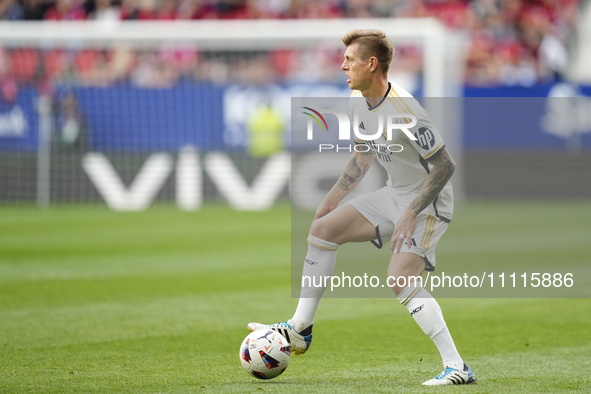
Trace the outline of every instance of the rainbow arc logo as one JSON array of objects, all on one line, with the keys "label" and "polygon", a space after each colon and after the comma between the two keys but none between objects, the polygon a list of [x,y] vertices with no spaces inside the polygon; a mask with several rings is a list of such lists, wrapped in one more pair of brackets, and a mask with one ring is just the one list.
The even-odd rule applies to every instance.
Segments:
[{"label": "rainbow arc logo", "polygon": [[[317,111],[311,108],[307,107],[301,107],[303,108],[313,112],[315,114],[321,119],[325,126],[327,131],[328,131],[328,127],[326,122],[323,116]],[[307,112],[301,112],[313,118],[319,125],[322,131],[323,128],[322,125],[317,117]]]}]

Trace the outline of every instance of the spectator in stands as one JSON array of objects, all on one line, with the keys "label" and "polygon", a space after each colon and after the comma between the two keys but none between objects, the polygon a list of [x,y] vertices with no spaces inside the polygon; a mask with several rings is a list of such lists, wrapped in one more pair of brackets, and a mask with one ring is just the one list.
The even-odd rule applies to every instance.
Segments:
[{"label": "spectator in stands", "polygon": [[46,20],[82,20],[86,19],[86,13],[80,5],[77,0],[57,0],[54,5],[45,13],[44,18]]},{"label": "spectator in stands", "polygon": [[83,86],[107,86],[106,70],[105,63],[106,63],[103,51],[92,49],[85,49],[76,53],[74,64],[79,84]]},{"label": "spectator in stands", "polygon": [[137,11],[137,20],[153,20],[156,14],[156,5],[155,0],[139,0],[139,3]]},{"label": "spectator in stands", "polygon": [[127,45],[121,44],[117,44],[108,54],[107,58],[109,84],[113,84],[122,81],[124,81],[128,79],[135,65],[136,59],[136,54]]},{"label": "spectator in stands", "polygon": [[203,0],[182,0],[179,7],[177,15],[177,19],[191,19],[195,20],[202,19],[214,19],[218,17],[212,4]]},{"label": "spectator in stands", "polygon": [[494,51],[494,41],[491,36],[486,30],[478,32],[472,39],[472,45],[468,53],[465,75],[466,84],[480,86],[486,86],[498,84],[498,76],[499,62]]},{"label": "spectator in stands", "polygon": [[[580,0],[265,0],[0,0],[0,20],[34,19],[63,20],[81,20],[87,18],[97,20],[164,20],[306,18],[436,17],[452,29],[461,30],[471,37],[472,43],[467,59],[466,83],[480,85],[528,85],[539,80],[562,79],[567,63],[566,41],[576,25],[577,7]],[[198,79],[210,77],[219,82],[241,78],[241,74],[248,73],[259,60],[247,63],[245,71],[237,71],[229,66],[228,59],[207,59],[200,65],[188,69],[161,59],[161,54],[155,53],[152,60],[145,53],[136,72],[126,71],[124,75],[132,74],[140,86],[151,85],[145,79],[150,75],[157,75],[155,85],[168,86],[182,76],[194,73]],[[319,56],[314,64],[330,62],[341,63],[342,59],[335,60],[321,50],[295,54],[291,51],[278,51],[269,55],[268,60],[271,74],[297,80],[301,78],[297,70],[305,70],[308,78],[331,82],[334,76],[324,75],[317,65],[308,65],[309,56]],[[75,76],[85,81],[101,85],[107,81],[120,81],[121,72],[111,79],[110,72],[101,76],[99,62],[107,64],[111,61],[92,51],[82,51],[70,57],[76,58]],[[411,81],[419,78],[420,68],[416,66],[422,55],[409,47],[415,57],[406,64],[402,58],[400,72]],[[51,53],[53,65],[61,64],[64,54]],[[18,81],[31,80],[21,75],[31,75],[29,66],[26,73],[14,73]],[[18,56],[31,58],[38,55],[30,51]],[[48,77],[60,78],[65,73],[56,71]],[[292,66],[298,62],[304,63],[300,68]],[[39,65],[48,63],[41,58]]]},{"label": "spectator in stands", "polygon": [[12,21],[23,20],[25,16],[24,9],[19,3],[14,0],[0,0],[0,20],[8,20]]},{"label": "spectator in stands", "polygon": [[25,20],[42,20],[46,12],[49,8],[53,6],[54,2],[53,0],[22,0],[22,4],[24,9],[24,16]]},{"label": "spectator in stands", "polygon": [[290,0],[260,0],[256,1],[258,8],[262,11],[268,13],[269,17],[278,18],[282,17],[289,8],[292,1]]},{"label": "spectator in stands", "polygon": [[177,19],[177,0],[162,0],[159,10],[156,12],[155,19],[160,20],[173,20]]},{"label": "spectator in stands", "polygon": [[419,49],[413,46],[400,46],[396,48],[397,61],[392,62],[389,72],[390,79],[395,81],[406,90],[411,91],[415,91],[419,87],[423,60],[422,55]]},{"label": "spectator in stands", "polygon": [[230,81],[230,68],[227,63],[226,63],[220,59],[204,59],[194,66],[193,77],[198,81],[208,81],[216,83],[226,83]]},{"label": "spectator in stands", "polygon": [[138,20],[138,13],[137,0],[121,0],[120,12],[120,16],[122,20]]},{"label": "spectator in stands", "polygon": [[18,96],[18,84],[16,80],[12,74],[12,66],[10,57],[8,53],[4,48],[0,47],[0,95],[4,103],[11,103],[15,102]]},{"label": "spectator in stands", "polygon": [[497,56],[500,60],[500,69],[495,83],[507,86],[531,86],[535,84],[537,80],[535,60],[529,51],[519,44],[515,42],[510,42],[497,46],[495,53],[495,59]]},{"label": "spectator in stands", "polygon": [[375,0],[371,2],[370,7],[372,13],[374,17],[386,18],[393,17],[403,13],[405,8],[408,7],[407,2],[403,1],[379,0]]},{"label": "spectator in stands", "polygon": [[214,3],[214,7],[216,11],[217,15],[219,19],[245,19],[251,16],[246,12],[246,0],[219,0]]},{"label": "spectator in stands", "polygon": [[370,18],[374,16],[373,10],[371,8],[371,0],[352,0],[347,2],[343,3],[344,13],[346,17],[353,18]]},{"label": "spectator in stands", "polygon": [[425,1],[425,6],[429,16],[436,17],[448,27],[451,28],[463,28],[468,26],[470,18],[470,10],[466,1],[458,0],[431,0],[429,1]]},{"label": "spectator in stands", "polygon": [[[541,78],[551,80],[562,80],[568,63],[568,57],[566,49],[560,38],[555,34],[551,19],[551,15],[547,7],[531,8],[528,13],[524,15],[524,19],[532,31],[531,33],[535,38],[531,45],[532,53],[537,54],[538,64],[538,73]],[[547,6],[548,1],[544,2]]]},{"label": "spectator in stands", "polygon": [[111,0],[95,0],[95,8],[89,15],[89,19],[100,21],[117,21],[121,19],[121,12],[119,7],[113,6]]},{"label": "spectator in stands", "polygon": [[138,65],[133,71],[131,75],[131,81],[133,85],[146,88],[168,88],[174,86],[178,81],[180,77],[179,70],[172,65],[161,58],[156,53],[149,51],[139,54]]},{"label": "spectator in stands", "polygon": [[345,16],[341,8],[337,6],[337,4],[330,0],[318,0],[316,1],[310,1],[306,2],[304,7],[300,9],[297,15],[298,18],[315,19],[327,19],[342,18]]},{"label": "spectator in stands", "polygon": [[15,48],[10,51],[10,62],[12,65],[12,75],[21,83],[29,84],[35,82],[39,76],[39,64],[40,56],[38,51],[32,48],[28,48],[18,47],[20,48]]},{"label": "spectator in stands", "polygon": [[233,16],[237,19],[269,19],[276,18],[278,15],[274,15],[262,6],[259,0],[246,0],[243,7]]}]

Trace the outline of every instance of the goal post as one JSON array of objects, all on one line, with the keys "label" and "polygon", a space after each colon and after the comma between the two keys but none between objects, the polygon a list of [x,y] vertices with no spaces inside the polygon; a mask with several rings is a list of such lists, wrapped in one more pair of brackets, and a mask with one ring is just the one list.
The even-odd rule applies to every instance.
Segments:
[{"label": "goal post", "polygon": [[457,41],[457,36],[451,35],[440,22],[432,18],[376,19],[287,20],[242,20],[238,21],[216,20],[199,21],[115,22],[90,21],[84,22],[0,22],[0,42],[7,47],[23,46],[43,48],[56,47],[81,48],[85,46],[108,47],[123,42],[138,48],[156,48],[164,43],[191,44],[201,49],[214,50],[266,50],[282,48],[308,48],[321,44],[340,45],[343,34],[354,28],[375,28],[383,31],[396,44],[409,44],[421,46],[424,52],[424,71],[423,75],[424,93],[425,97],[446,97],[457,95],[455,81],[450,81],[446,63],[446,50],[452,59],[456,59],[453,46]]},{"label": "goal post", "polygon": [[[341,36],[353,28],[373,28],[383,30],[396,46],[415,46],[422,52],[421,86],[423,96],[436,99],[423,101],[442,133],[457,162],[462,161],[460,105],[442,105],[444,98],[459,96],[463,69],[463,41],[435,19],[397,19],[270,20],[226,20],[130,22],[0,22],[0,47],[5,75],[12,76],[19,91],[17,98],[0,103],[0,164],[1,202],[37,201],[42,207],[54,202],[141,199],[141,204],[119,203],[120,209],[146,208],[150,201],[133,195],[148,187],[150,200],[179,201],[179,190],[185,190],[182,206],[197,208],[203,199],[230,199],[208,168],[208,153],[226,154],[243,180],[243,192],[256,193],[251,189],[268,159],[250,157],[244,141],[246,124],[252,111],[252,97],[266,97],[277,109],[288,108],[282,118],[289,117],[289,105],[277,104],[290,95],[301,94],[303,88],[285,90],[277,97],[278,86],[302,84],[293,75],[281,74],[259,88],[234,79],[241,71],[242,63],[261,53],[285,50],[307,52],[319,47],[342,52]],[[159,83],[150,80],[151,75],[166,76],[166,70],[158,74],[158,65],[147,71],[140,68],[169,56],[176,79]],[[327,86],[335,86],[340,69],[325,70],[336,77],[328,81],[318,79],[305,84],[309,90],[332,92]],[[84,135],[85,148],[78,149],[58,143],[71,135]],[[199,184],[183,189],[177,182],[201,171],[207,176],[198,176]],[[73,68],[86,68],[97,74],[109,74],[107,82],[94,77],[84,78]],[[138,183],[152,167],[158,174],[158,182]],[[28,127],[26,131],[10,129],[17,114]],[[454,185],[457,195],[463,196],[462,176],[455,174]],[[118,185],[117,197],[102,194],[107,185]],[[175,166],[191,163],[200,168],[180,171],[175,177]],[[117,61],[134,69],[125,71],[106,63]],[[170,154],[167,158],[150,159],[152,154]],[[107,183],[97,187],[95,179],[108,179]],[[251,62],[249,72],[256,73],[256,62]],[[99,56],[91,51],[113,51]],[[74,104],[67,101],[70,93],[75,97]],[[119,54],[117,48],[125,48],[129,53]],[[289,119],[283,119],[284,126],[289,129]],[[34,58],[35,66],[21,63],[30,61]],[[191,200],[191,193],[200,194]],[[133,85],[139,80],[144,86]],[[19,112],[12,111],[20,105]]]}]

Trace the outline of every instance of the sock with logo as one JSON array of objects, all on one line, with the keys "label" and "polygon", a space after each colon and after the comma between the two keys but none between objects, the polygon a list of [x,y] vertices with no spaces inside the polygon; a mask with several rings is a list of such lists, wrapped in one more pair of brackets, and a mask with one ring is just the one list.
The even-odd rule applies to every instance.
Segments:
[{"label": "sock with logo", "polygon": [[308,251],[305,259],[302,277],[303,284],[298,305],[292,320],[297,331],[302,333],[313,324],[315,314],[323,294],[327,286],[330,282],[335,267],[338,244],[323,240],[319,238],[309,235],[308,240]]},{"label": "sock with logo", "polygon": [[443,317],[441,309],[439,305],[432,295],[414,281],[410,286],[404,289],[398,296],[400,303],[406,306],[412,316],[424,332],[427,335],[433,340],[439,351],[443,361],[444,367],[456,365],[458,369],[462,370],[464,363],[457,350]]}]

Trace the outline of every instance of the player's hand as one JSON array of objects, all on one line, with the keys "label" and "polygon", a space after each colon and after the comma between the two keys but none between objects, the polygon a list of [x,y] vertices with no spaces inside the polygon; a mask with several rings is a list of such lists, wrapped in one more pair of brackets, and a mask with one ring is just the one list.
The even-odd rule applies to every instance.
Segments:
[{"label": "player's hand", "polygon": [[326,215],[335,209],[336,209],[337,205],[329,205],[331,204],[322,203],[318,208],[315,213],[314,220],[318,219]]},{"label": "player's hand", "polygon": [[409,250],[412,244],[412,235],[415,229],[417,220],[417,215],[414,211],[410,209],[406,209],[406,210],[400,219],[396,222],[395,226],[395,230],[392,237],[391,242],[391,247],[390,249],[392,253],[399,253],[404,242],[406,239],[406,244]]}]

